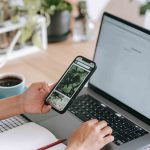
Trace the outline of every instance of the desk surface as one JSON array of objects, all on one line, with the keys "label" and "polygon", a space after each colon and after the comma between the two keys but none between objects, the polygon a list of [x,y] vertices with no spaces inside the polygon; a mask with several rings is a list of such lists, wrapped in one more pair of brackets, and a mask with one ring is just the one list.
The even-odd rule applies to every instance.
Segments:
[{"label": "desk surface", "polygon": [[67,41],[59,43],[51,44],[49,44],[48,49],[47,51],[43,51],[26,56],[22,58],[9,61],[0,71],[1,72],[13,72],[20,73],[24,75],[26,79],[27,85],[31,84],[32,82],[43,81],[52,81],[54,82],[58,80],[68,66],[77,55],[82,55],[88,58],[92,58],[94,52],[95,44],[96,40],[88,42],[77,43],[73,43],[71,38],[70,37]]},{"label": "desk surface", "polygon": [[[27,85],[28,85],[34,82],[43,81],[49,81],[56,82],[60,77],[71,62],[77,55],[82,55],[86,57],[91,59],[93,56],[96,43],[96,38],[92,41],[85,42],[79,43],[75,43],[73,42],[71,36],[70,38],[64,42],[49,44],[48,49],[47,51],[43,51],[18,59],[10,61],[0,70],[0,74],[2,72],[14,72],[23,74],[25,76]],[[136,1],[132,1],[134,2],[130,3],[130,0],[111,0],[106,9],[106,11],[111,12],[111,13],[128,20],[138,24],[139,25],[143,25],[143,17],[139,17],[138,15],[139,3]],[[98,34],[98,30],[97,28],[97,32]]]}]

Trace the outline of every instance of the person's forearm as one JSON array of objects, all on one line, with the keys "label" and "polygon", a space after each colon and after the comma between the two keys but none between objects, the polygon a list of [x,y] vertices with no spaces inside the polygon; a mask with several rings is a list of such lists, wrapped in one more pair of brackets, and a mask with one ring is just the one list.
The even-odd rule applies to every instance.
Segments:
[{"label": "person's forearm", "polygon": [[0,102],[0,120],[5,119],[9,117],[24,113],[23,106],[21,101],[20,96],[16,96],[8,98],[4,99],[1,99]]}]

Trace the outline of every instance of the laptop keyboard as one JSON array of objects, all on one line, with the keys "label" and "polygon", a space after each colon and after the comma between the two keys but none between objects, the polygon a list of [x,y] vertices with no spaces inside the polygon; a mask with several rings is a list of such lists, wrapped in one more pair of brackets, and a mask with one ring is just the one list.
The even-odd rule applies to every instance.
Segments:
[{"label": "laptop keyboard", "polygon": [[69,111],[79,118],[83,121],[85,121],[95,118],[99,120],[103,120],[107,121],[109,126],[113,129],[113,134],[115,139],[114,142],[116,145],[120,145],[124,143],[128,142],[144,135],[149,133],[137,125],[125,118],[125,117],[114,111],[110,108],[92,97],[88,95],[83,95],[81,96],[80,96],[76,99],[74,101],[70,107],[69,106]]},{"label": "laptop keyboard", "polygon": [[24,124],[30,121],[28,121],[28,120],[21,116],[13,116],[15,117],[11,117],[7,119],[1,120],[0,121],[0,133],[1,133],[8,130],[16,127]]}]

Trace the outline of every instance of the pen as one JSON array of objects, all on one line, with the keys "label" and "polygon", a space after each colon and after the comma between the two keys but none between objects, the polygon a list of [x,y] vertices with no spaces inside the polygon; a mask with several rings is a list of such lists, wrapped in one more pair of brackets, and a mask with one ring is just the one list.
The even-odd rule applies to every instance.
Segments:
[{"label": "pen", "polygon": [[46,150],[46,149],[54,146],[62,143],[68,139],[61,139],[63,140],[58,140],[55,142],[47,145],[36,150]]}]

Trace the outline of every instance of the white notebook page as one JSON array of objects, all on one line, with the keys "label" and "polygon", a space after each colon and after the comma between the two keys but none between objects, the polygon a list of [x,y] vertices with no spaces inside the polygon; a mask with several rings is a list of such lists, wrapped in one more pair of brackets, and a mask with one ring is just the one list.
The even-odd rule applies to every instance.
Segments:
[{"label": "white notebook page", "polygon": [[[43,127],[33,122],[30,122],[25,124],[9,130],[4,132],[0,134],[0,149],[3,150],[34,150],[47,145],[56,141],[57,141],[57,139],[50,131]],[[51,148],[48,149],[50,150],[65,150],[66,146],[64,144],[60,144]]]}]

